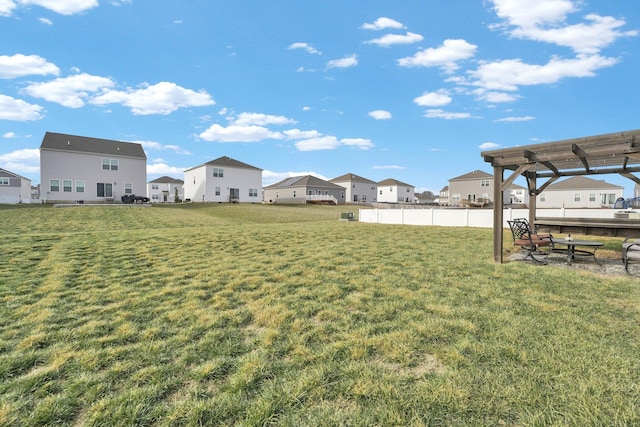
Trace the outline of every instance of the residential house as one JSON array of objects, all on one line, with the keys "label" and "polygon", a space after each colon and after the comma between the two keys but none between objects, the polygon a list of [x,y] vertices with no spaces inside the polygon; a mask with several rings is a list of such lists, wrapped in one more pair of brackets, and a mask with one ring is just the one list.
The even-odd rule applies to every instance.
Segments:
[{"label": "residential house", "polygon": [[40,149],[41,199],[46,203],[83,201],[92,202],[120,201],[121,196],[135,194],[142,195],[146,194],[146,156],[141,144],[47,132],[44,137]]},{"label": "residential house", "polygon": [[387,179],[377,183],[378,191],[378,202],[397,203],[413,203],[415,195],[415,190],[414,186],[402,182],[394,179]]},{"label": "residential house", "polygon": [[447,185],[441,189],[439,194],[440,194],[438,202],[440,206],[447,206],[449,203],[449,186]]},{"label": "residential house", "polygon": [[623,197],[624,187],[608,183],[603,180],[597,180],[581,176],[574,176],[555,183],[550,185],[539,194],[537,198],[537,208],[590,208],[613,207],[617,198]]},{"label": "residential house", "polygon": [[160,177],[147,183],[147,197],[150,199],[151,203],[175,203],[183,200],[183,189],[184,181],[166,176]]},{"label": "residential house", "polygon": [[505,193],[504,202],[505,204],[514,205],[528,205],[529,201],[529,196],[528,191],[526,188],[516,184],[513,184],[507,189],[508,197]]},{"label": "residential house", "polygon": [[344,187],[346,191],[345,199],[347,203],[358,203],[375,202],[377,195],[377,183],[373,181],[351,173],[346,174],[330,180],[333,183]]},{"label": "residential house", "polygon": [[479,170],[476,170],[469,173],[453,178],[449,180],[449,197],[448,204],[452,206],[458,206],[464,203],[464,201],[475,202],[478,198],[491,199],[493,192],[493,175]]},{"label": "residential house", "polygon": [[0,204],[6,204],[31,203],[31,180],[4,169],[0,168]]},{"label": "residential house", "polygon": [[250,165],[228,157],[224,156],[184,171],[184,200],[196,202],[227,202],[256,203],[261,202],[260,190],[262,186],[262,169]]},{"label": "residential house", "polygon": [[264,187],[263,192],[263,198],[266,203],[316,203],[341,204],[345,203],[345,195],[346,189],[342,186],[336,184],[310,175],[287,178],[270,186]]}]

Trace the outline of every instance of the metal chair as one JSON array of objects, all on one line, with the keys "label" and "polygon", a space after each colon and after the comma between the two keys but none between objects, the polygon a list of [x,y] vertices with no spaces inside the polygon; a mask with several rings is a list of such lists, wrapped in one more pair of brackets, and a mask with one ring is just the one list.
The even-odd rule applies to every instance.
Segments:
[{"label": "metal chair", "polygon": [[[509,225],[512,233],[514,246],[519,246],[527,254],[523,260],[530,258],[536,263],[546,264],[546,260],[536,258],[536,256],[545,257],[550,253],[553,246],[552,237],[550,233],[542,233],[538,234],[533,230],[526,218],[518,218],[507,222]],[[550,246],[549,250],[546,253],[539,248],[549,246]]]},{"label": "metal chair", "polygon": [[640,239],[634,239],[628,237],[623,241],[622,246],[622,260],[624,265],[625,271],[629,274],[633,274],[630,270],[630,264],[636,263],[640,263]]}]

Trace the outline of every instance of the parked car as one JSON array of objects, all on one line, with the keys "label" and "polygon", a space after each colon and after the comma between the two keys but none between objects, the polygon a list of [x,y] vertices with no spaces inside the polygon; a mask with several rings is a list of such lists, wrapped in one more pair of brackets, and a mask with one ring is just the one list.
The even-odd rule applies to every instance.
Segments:
[{"label": "parked car", "polygon": [[143,196],[137,196],[134,194],[130,194],[132,195],[123,195],[121,198],[122,203],[127,204],[131,204],[140,202],[141,203],[147,203],[151,200],[147,197]]}]

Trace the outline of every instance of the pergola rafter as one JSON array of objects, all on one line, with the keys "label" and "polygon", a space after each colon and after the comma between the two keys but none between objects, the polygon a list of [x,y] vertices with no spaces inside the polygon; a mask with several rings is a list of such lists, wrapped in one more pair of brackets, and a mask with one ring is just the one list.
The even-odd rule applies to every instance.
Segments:
[{"label": "pergola rafter", "polygon": [[[618,174],[640,184],[640,179],[632,174],[640,171],[640,130],[628,131],[559,141],[483,152],[481,154],[485,161],[491,164],[494,169],[494,260],[502,263],[503,213],[503,191],[507,189],[519,175],[525,177],[530,197],[529,210],[529,220],[532,225],[535,221],[536,201],[538,195],[551,184],[562,177],[609,174]],[[513,171],[505,181],[504,171]],[[538,179],[546,179],[539,187]]]}]

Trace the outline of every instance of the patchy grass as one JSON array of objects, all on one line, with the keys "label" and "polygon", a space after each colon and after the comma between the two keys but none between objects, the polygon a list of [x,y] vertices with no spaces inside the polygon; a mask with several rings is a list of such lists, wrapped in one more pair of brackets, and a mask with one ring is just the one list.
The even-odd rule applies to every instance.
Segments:
[{"label": "patchy grass", "polygon": [[338,221],[342,209],[325,206],[193,205],[186,206],[52,209],[41,207],[0,211],[2,262],[0,266],[0,425],[507,425],[631,425],[640,423],[640,294],[637,280],[519,263],[493,264],[491,230],[383,225]]}]

